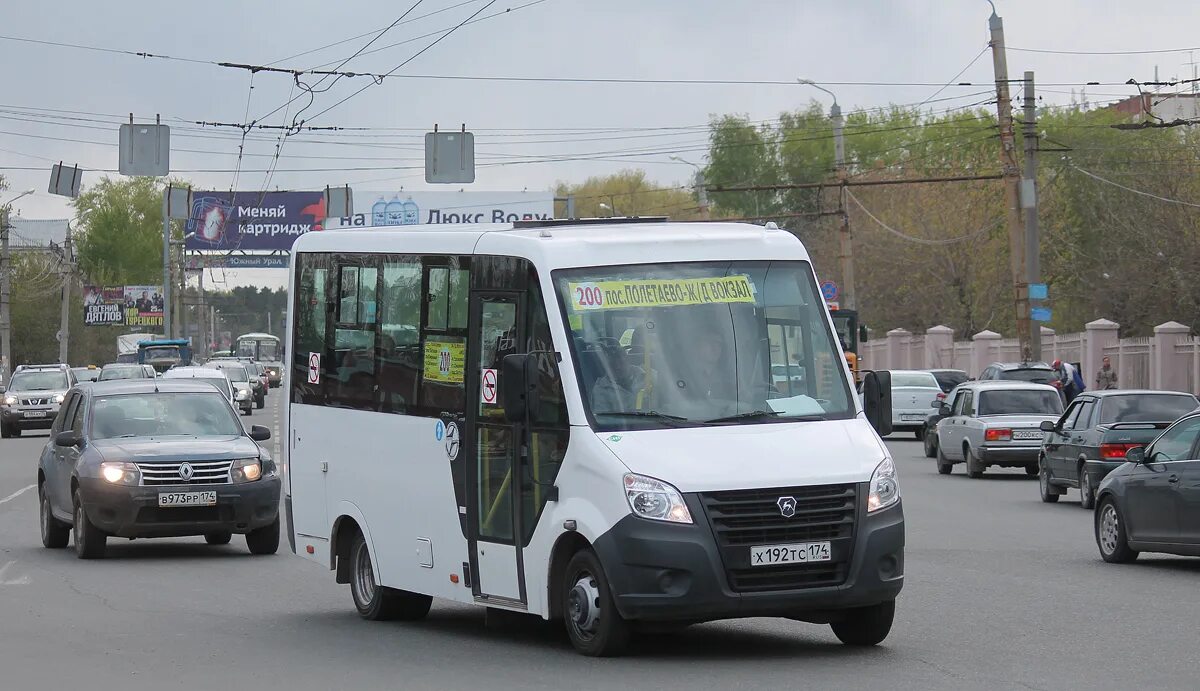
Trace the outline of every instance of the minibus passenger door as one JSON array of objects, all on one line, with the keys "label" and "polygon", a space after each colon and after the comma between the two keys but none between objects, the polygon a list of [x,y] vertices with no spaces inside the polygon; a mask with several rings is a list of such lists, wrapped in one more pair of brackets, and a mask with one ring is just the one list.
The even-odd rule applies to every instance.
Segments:
[{"label": "minibus passenger door", "polygon": [[521,547],[517,537],[521,535],[521,450],[525,444],[522,424],[508,420],[502,395],[504,356],[524,352],[523,292],[473,291],[471,295],[467,366],[467,431],[463,440],[463,451],[466,455],[468,544],[470,552],[473,594],[478,598],[523,603],[527,602]]}]

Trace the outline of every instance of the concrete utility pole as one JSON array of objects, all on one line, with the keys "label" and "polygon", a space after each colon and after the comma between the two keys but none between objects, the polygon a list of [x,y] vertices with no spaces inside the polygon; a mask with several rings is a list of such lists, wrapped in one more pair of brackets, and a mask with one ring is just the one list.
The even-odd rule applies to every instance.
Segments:
[{"label": "concrete utility pole", "polygon": [[1026,277],[1024,225],[1020,197],[1021,174],[1015,151],[1015,138],[1012,114],[1002,19],[994,11],[989,19],[992,53],[997,94],[997,105],[1001,147],[1000,156],[1001,168],[1006,184],[1006,204],[1009,216],[1010,262],[1013,284],[1017,335],[1023,360],[1031,358],[1031,318]]},{"label": "concrete utility pole", "polygon": [[172,276],[170,253],[171,238],[169,205],[170,185],[164,187],[162,208],[163,222],[163,250],[162,254],[163,268],[163,329],[164,337],[168,339],[172,338],[172,306],[171,302]]},{"label": "concrete utility pole", "polygon": [[809,79],[797,79],[799,83],[812,86],[830,95],[834,99],[830,111],[830,117],[833,131],[835,172],[839,183],[838,199],[841,222],[839,229],[839,259],[842,281],[841,292],[841,302],[845,309],[856,310],[856,298],[852,236],[846,204],[846,187],[844,183],[846,179],[844,135],[844,121],[840,106],[834,93]]},{"label": "concrete utility pole", "polygon": [[63,254],[60,269],[60,274],[62,282],[62,292],[59,337],[59,363],[69,363],[69,314],[71,295],[71,289],[74,273],[74,265],[72,235],[70,225],[68,225],[63,247]]},{"label": "concrete utility pole", "polygon": [[[1027,297],[1029,285],[1040,283],[1040,242],[1038,213],[1037,174],[1037,166],[1038,140],[1034,72],[1027,70],[1024,74],[1024,141],[1025,169],[1021,193],[1022,206],[1025,213],[1026,271]],[[1030,360],[1040,361],[1042,357],[1041,330],[1041,323],[1030,323]],[[1031,296],[1028,300],[1028,306],[1031,311],[1035,302]]]}]

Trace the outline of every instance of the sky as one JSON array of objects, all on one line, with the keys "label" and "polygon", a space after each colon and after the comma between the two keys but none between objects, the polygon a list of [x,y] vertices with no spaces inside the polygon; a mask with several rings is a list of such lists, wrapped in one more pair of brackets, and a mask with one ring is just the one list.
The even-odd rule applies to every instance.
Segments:
[{"label": "sky", "polygon": [[[733,113],[764,121],[829,96],[794,80],[809,78],[835,92],[843,109],[921,103],[957,75],[974,86],[950,86],[925,107],[939,110],[988,100],[992,81],[987,0],[494,0],[415,0],[321,3],[309,0],[210,0],[205,3],[104,3],[64,0],[52,4],[12,0],[0,12],[0,172],[10,183],[0,202],[30,187],[37,191],[13,205],[26,218],[70,217],[69,200],[46,193],[50,165],[59,161],[89,169],[116,169],[118,125],[132,113],[142,123],[160,115],[172,129],[171,169],[198,189],[317,189],[344,184],[371,190],[429,189],[422,177],[422,131],[466,127],[476,134],[477,179],[470,190],[536,190],[636,166],[661,184],[688,183],[693,168],[667,158],[672,154],[703,165],[707,123],[713,115]],[[994,0],[1005,26],[1010,76],[1035,70],[1042,104],[1066,103],[1082,88],[1093,103],[1110,102],[1136,93],[1125,81],[1190,76],[1200,55],[1200,1],[1177,0],[1142,3],[1099,0]],[[368,77],[328,79],[311,98],[300,91],[290,75],[219,67],[217,61],[301,69],[336,67],[409,10],[408,15],[340,69],[408,76],[376,83]],[[411,75],[776,81],[780,84],[659,84],[431,79]],[[287,124],[299,117],[309,126],[369,128],[284,136],[275,172],[269,175],[280,132],[266,129],[248,134],[239,160],[240,130],[196,125],[200,122]],[[172,56],[171,60],[25,42],[16,38]],[[1198,50],[1124,55],[1084,55],[1017,50],[1104,52],[1193,48]],[[478,21],[444,33],[479,10]],[[246,271],[238,282],[256,281],[261,272]],[[105,174],[88,170],[84,186]],[[270,114],[298,94],[295,104]],[[1118,84],[1083,87],[1089,81]]]}]

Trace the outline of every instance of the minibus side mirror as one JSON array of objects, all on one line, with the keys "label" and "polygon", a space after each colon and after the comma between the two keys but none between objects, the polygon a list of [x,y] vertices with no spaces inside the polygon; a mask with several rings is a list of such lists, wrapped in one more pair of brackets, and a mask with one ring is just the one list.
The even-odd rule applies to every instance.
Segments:
[{"label": "minibus side mirror", "polygon": [[526,417],[528,385],[527,367],[530,360],[528,354],[511,354],[504,357],[501,364],[502,387],[500,393],[500,401],[503,406],[506,419],[511,423],[524,422]]},{"label": "minibus side mirror", "polygon": [[864,410],[867,420],[880,436],[886,436],[892,432],[891,376],[889,371],[867,371],[863,379],[862,392],[862,398]]}]

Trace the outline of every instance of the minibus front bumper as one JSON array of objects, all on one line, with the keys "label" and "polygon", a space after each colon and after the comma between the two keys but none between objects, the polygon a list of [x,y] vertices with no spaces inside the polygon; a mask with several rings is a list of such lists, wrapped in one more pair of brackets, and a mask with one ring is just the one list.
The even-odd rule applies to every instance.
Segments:
[{"label": "minibus front bumper", "polygon": [[[624,618],[648,622],[694,622],[745,617],[777,616],[821,623],[837,620],[839,611],[895,600],[903,585],[904,520],[901,503],[868,515],[863,504],[855,508],[855,525],[852,536],[833,542],[834,561],[841,561],[835,576],[822,580],[819,563],[776,570],[806,578],[812,574],[811,585],[796,581],[775,588],[770,581],[753,580],[758,574],[748,564],[750,546],[734,547],[720,545],[698,495],[684,495],[695,524],[680,525],[627,516],[596,541],[594,547],[602,563],[619,611]],[[817,567],[806,574],[806,566]]]}]

